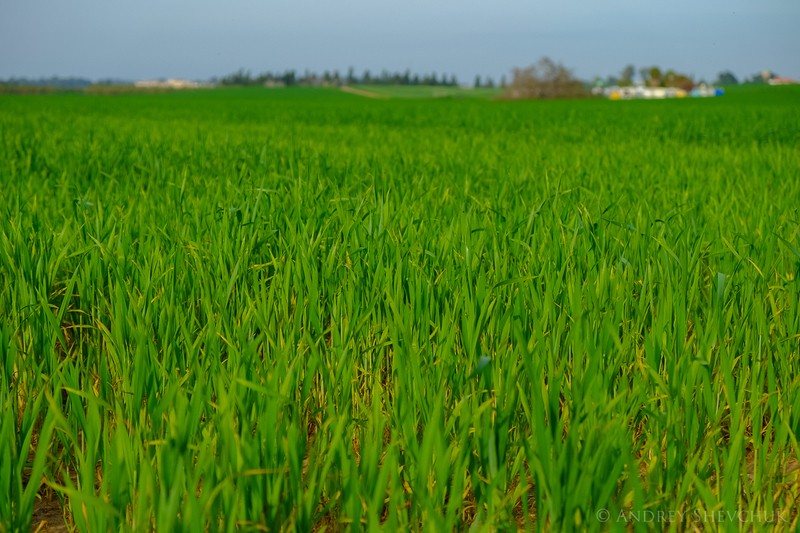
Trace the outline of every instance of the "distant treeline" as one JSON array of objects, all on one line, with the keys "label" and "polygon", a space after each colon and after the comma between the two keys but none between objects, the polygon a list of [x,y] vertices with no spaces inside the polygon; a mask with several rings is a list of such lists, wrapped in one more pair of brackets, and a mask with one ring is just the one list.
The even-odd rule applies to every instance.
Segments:
[{"label": "distant treeline", "polygon": [[[318,73],[306,71],[301,74],[294,70],[287,70],[283,72],[266,72],[254,75],[249,71],[242,69],[234,73],[212,81],[220,85],[233,86],[318,86],[367,85],[404,85],[411,86],[418,85],[431,86],[454,87],[459,85],[459,79],[454,74],[439,74],[435,73],[423,74],[413,73],[409,70],[401,72],[391,72],[387,70],[376,73],[366,70],[359,75],[351,68],[345,74],[335,70]],[[483,83],[479,75],[473,85],[477,87],[495,87],[493,79],[487,77]]]},{"label": "distant treeline", "polygon": [[[334,87],[349,85],[383,85],[452,87],[467,85],[477,88],[501,88],[506,98],[543,98],[574,97],[584,95],[591,87],[644,85],[650,87],[679,87],[688,90],[697,84],[692,76],[654,66],[637,69],[632,65],[626,66],[618,76],[598,77],[591,81],[577,80],[569,69],[545,56],[536,64],[527,68],[513,70],[511,83],[503,75],[497,84],[491,77],[476,76],[472,83],[461,84],[455,74],[438,74],[434,72],[425,74],[413,73],[409,70],[392,72],[385,69],[376,74],[367,69],[358,75],[352,67],[345,73],[335,70],[327,70],[321,73],[306,70],[301,74],[294,69],[253,74],[248,70],[242,69],[223,77],[209,80],[212,85],[239,86],[289,87],[293,86]],[[78,77],[61,77],[53,76],[46,78],[16,78],[0,79],[0,93],[13,93],[32,94],[65,91],[85,91],[101,93],[119,92],[121,87],[133,87],[131,80],[109,79],[94,80]],[[719,72],[715,85],[762,84],[775,82],[780,76],[767,70],[740,80],[730,71]]]},{"label": "distant treeline", "polygon": [[93,84],[92,80],[74,77],[63,78],[59,77],[50,77],[48,78],[12,78],[0,80],[0,84],[9,86],[28,87],[43,87],[80,90]]},{"label": "distant treeline", "polygon": [[0,85],[20,87],[31,87],[54,88],[73,90],[81,90],[93,85],[127,85],[133,82],[126,80],[106,79],[95,81],[86,78],[72,77],[61,77],[53,76],[46,78],[16,78],[0,79]]}]

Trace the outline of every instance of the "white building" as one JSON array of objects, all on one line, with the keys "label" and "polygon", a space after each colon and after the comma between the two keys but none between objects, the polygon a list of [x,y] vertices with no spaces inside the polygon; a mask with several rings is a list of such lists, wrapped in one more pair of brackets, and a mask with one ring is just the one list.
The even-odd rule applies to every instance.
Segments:
[{"label": "white building", "polygon": [[142,80],[134,83],[134,87],[145,88],[156,88],[179,89],[188,89],[204,87],[205,85],[191,80],[175,79],[170,79],[166,80]]},{"label": "white building", "polygon": [[718,96],[722,95],[722,90],[709,86],[701,85],[688,92],[680,88],[672,87],[648,87],[640,85],[621,87],[617,86],[605,87],[595,87],[592,92],[597,95],[603,95],[612,100],[629,99],[656,99],[681,98],[689,96],[696,97],[703,97]]}]

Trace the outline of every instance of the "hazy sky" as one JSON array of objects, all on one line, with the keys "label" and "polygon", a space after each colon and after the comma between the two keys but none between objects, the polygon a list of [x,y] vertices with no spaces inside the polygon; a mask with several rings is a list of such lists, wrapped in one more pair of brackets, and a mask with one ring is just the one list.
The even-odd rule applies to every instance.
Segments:
[{"label": "hazy sky", "polygon": [[766,69],[800,79],[800,0],[607,0],[600,2],[569,0],[327,0],[261,0],[0,0],[0,78],[63,76],[134,79],[169,77],[205,79],[244,68],[256,73],[268,70],[345,70],[352,65],[359,74],[366,69],[456,74],[462,82],[471,82],[476,74],[498,78],[516,66],[527,66],[545,55],[565,64],[582,78],[618,74],[627,63],[639,67],[659,65],[713,81],[719,71],[729,69],[741,78]]}]

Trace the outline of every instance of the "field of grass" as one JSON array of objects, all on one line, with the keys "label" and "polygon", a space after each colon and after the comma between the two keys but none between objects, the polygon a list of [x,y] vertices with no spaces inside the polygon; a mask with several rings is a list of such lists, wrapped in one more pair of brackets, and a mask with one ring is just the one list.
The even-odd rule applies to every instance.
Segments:
[{"label": "field of grass", "polygon": [[80,531],[393,531],[792,530],[798,526],[800,398],[800,90],[769,87],[706,100],[641,101],[499,102],[478,99],[372,100],[331,90],[224,90],[107,96],[78,94],[0,96],[0,531],[30,531],[44,520]]}]

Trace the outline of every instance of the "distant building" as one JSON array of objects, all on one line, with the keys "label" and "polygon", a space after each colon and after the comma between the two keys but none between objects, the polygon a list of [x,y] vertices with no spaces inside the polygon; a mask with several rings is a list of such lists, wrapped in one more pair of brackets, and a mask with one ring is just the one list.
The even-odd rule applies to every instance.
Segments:
[{"label": "distant building", "polygon": [[591,91],[596,95],[601,95],[613,100],[632,99],[659,99],[693,97],[706,97],[721,96],[723,93],[722,89],[702,84],[688,92],[684,89],[673,87],[648,87],[641,85],[627,86],[596,87]]},{"label": "distant building", "polygon": [[134,83],[134,87],[145,88],[155,88],[178,89],[189,89],[205,87],[208,85],[193,81],[178,79],[169,79],[165,80],[142,80]]},{"label": "distant building", "polygon": [[768,80],[768,85],[789,85],[800,84],[800,81],[789,78],[775,75]]}]

